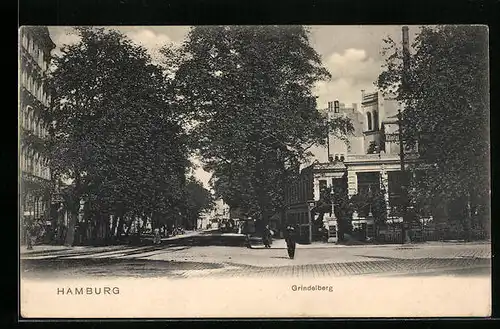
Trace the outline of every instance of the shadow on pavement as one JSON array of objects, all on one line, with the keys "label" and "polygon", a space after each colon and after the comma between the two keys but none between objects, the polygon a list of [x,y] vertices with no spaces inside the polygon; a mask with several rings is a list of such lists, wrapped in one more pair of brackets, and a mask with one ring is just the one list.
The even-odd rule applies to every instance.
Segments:
[{"label": "shadow on pavement", "polygon": [[491,276],[492,272],[491,267],[483,266],[476,267],[465,268],[449,269],[435,269],[427,271],[411,273],[404,273],[388,274],[385,276],[396,277],[430,277],[443,276],[466,277],[480,277]]},{"label": "shadow on pavement", "polygon": [[167,246],[219,246],[240,247],[244,247],[246,242],[245,236],[231,235],[227,236],[221,235],[205,234],[203,235],[198,235],[190,237],[186,237],[180,238],[176,240],[171,240],[163,242],[162,241],[162,245]]},{"label": "shadow on pavement", "polygon": [[87,259],[53,259],[49,260],[39,259],[27,259],[21,261],[21,276],[25,278],[39,278],[41,279],[53,277],[55,274],[65,276],[81,277],[88,276],[111,276],[142,277],[173,276],[172,271],[185,271],[215,269],[221,269],[225,264],[182,261],[151,260],[121,259],[104,258],[98,259]]}]

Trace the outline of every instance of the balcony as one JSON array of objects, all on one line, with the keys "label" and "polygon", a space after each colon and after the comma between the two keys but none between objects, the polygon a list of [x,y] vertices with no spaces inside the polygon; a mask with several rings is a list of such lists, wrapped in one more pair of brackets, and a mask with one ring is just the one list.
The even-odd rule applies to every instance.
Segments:
[{"label": "balcony", "polygon": [[367,162],[375,162],[383,160],[395,160],[399,161],[399,155],[382,153],[377,153],[375,154],[362,154],[356,155],[352,154],[348,154],[345,162],[349,163],[350,162],[360,162],[358,161]]},{"label": "balcony", "polygon": [[25,171],[22,171],[21,176],[23,184],[25,184],[29,187],[33,188],[35,186],[39,188],[45,189],[49,189],[51,186],[51,181],[42,177],[33,174],[33,173]]}]

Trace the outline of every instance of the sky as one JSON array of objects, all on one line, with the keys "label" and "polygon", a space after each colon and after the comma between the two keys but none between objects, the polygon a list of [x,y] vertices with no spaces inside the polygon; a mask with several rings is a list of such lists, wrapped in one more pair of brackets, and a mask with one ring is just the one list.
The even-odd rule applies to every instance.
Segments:
[{"label": "sky", "polygon": [[[310,26],[310,40],[313,47],[320,55],[324,65],[332,75],[332,80],[318,83],[314,91],[318,98],[318,108],[326,108],[328,101],[338,100],[347,105],[361,102],[361,90],[368,92],[375,91],[374,82],[380,73],[384,60],[381,51],[383,47],[383,39],[390,35],[397,42],[401,41],[402,26],[396,25],[378,25],[372,26],[360,25],[338,26],[317,26]],[[153,57],[158,54],[158,50],[162,45],[170,43],[180,45],[184,40],[189,30],[189,26],[118,26],[113,28],[119,30],[135,42],[142,45],[149,50]],[[48,27],[52,39],[57,46],[55,53],[61,45],[79,42],[78,36],[72,33],[71,27]],[[209,173],[204,172],[201,168],[197,168],[194,175],[208,187]],[[418,26],[409,26],[411,44],[418,29]]]}]

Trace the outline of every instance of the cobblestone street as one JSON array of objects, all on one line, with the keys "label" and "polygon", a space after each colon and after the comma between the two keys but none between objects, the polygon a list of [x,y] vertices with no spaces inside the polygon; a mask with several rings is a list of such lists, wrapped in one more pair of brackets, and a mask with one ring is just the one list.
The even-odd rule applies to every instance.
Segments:
[{"label": "cobblestone street", "polygon": [[37,250],[22,253],[21,274],[28,278],[89,276],[94,277],[106,276],[129,277],[159,277],[180,278],[203,277],[310,277],[314,278],[362,275],[409,275],[424,274],[449,275],[489,275],[491,252],[489,244],[445,244],[429,244],[368,246],[302,245],[298,247],[295,259],[288,259],[282,241],[277,240],[271,249],[211,246],[200,247],[180,246],[158,246],[136,247],[115,246],[111,247],[79,247],[69,249]]}]

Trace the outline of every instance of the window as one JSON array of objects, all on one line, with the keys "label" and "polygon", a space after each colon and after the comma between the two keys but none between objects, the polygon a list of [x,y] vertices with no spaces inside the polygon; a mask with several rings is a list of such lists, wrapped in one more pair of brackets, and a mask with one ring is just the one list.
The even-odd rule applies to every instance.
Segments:
[{"label": "window", "polygon": [[25,150],[24,155],[24,159],[25,171],[29,171],[29,159],[28,152],[29,151]]},{"label": "window", "polygon": [[24,116],[23,124],[23,128],[28,129],[29,129],[28,126],[29,117],[28,114],[28,108],[27,106],[23,112],[23,118]]},{"label": "window", "polygon": [[379,120],[378,116],[378,112],[376,109],[373,113],[373,120],[374,130],[379,130],[379,124],[378,120]]},{"label": "window", "polygon": [[28,172],[33,173],[33,157],[29,156],[28,157]]},{"label": "window", "polygon": [[39,52],[38,57],[40,68],[41,66],[42,70],[44,69],[43,66],[44,62],[43,57],[43,53],[40,49]]},{"label": "window", "polygon": [[388,172],[388,184],[389,204],[392,214],[395,215],[399,214],[403,201],[403,190],[402,186],[403,186],[405,179],[405,175],[400,171],[393,172]]},{"label": "window", "polygon": [[29,130],[30,130],[31,126],[31,121],[30,123],[31,117],[29,110],[29,107],[27,107],[26,120],[26,129]]},{"label": "window", "polygon": [[21,148],[20,160],[20,164],[21,170],[24,170],[24,148]]},{"label": "window", "polygon": [[[372,195],[380,190],[380,172],[361,172],[357,174],[358,194],[364,198],[367,198],[371,192]],[[360,209],[359,213],[361,217],[365,217],[369,214],[370,206],[368,203],[363,209]]]},{"label": "window", "polygon": [[345,161],[345,157],[344,154],[341,154],[340,157],[340,161],[343,162]]},{"label": "window", "polygon": [[368,130],[372,130],[372,116],[370,112],[367,113],[367,118]]},{"label": "window", "polygon": [[327,187],[327,181],[325,180],[319,180],[319,187],[320,195],[320,199],[324,199]]},{"label": "window", "polygon": [[30,130],[32,129],[33,119],[33,112],[30,106],[28,106],[26,107],[27,119],[27,123],[26,127],[29,131]]}]

